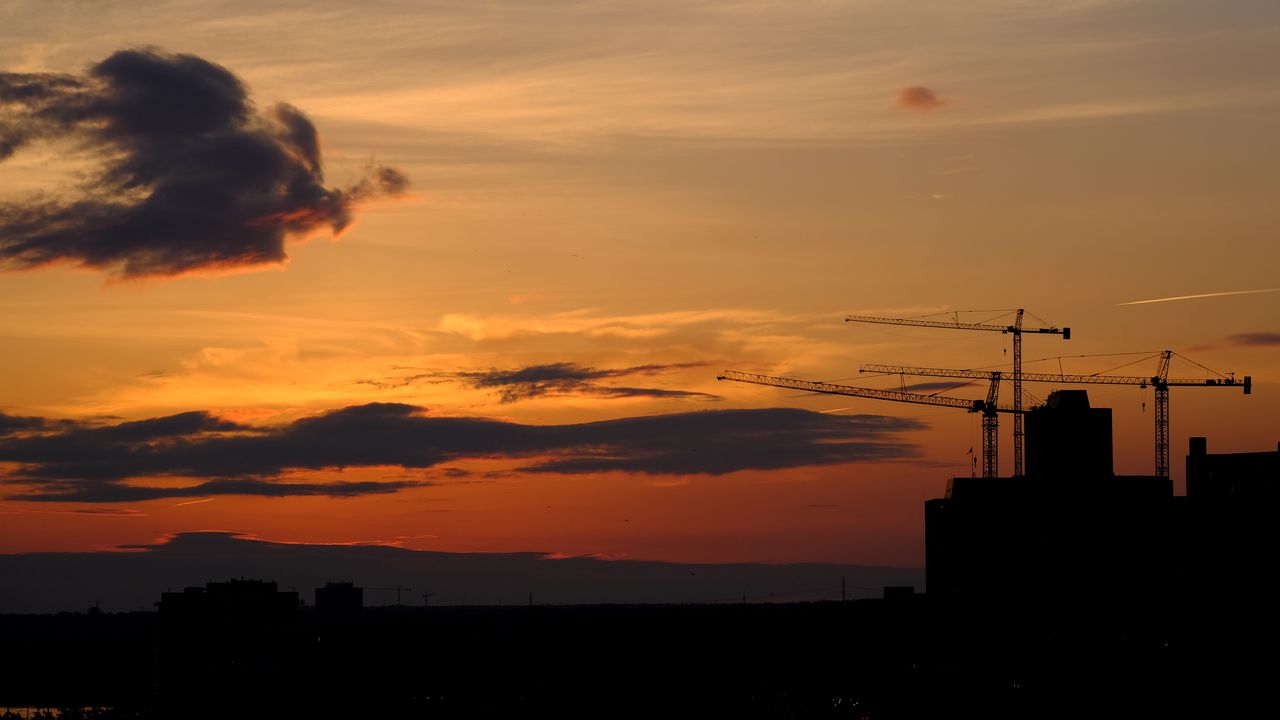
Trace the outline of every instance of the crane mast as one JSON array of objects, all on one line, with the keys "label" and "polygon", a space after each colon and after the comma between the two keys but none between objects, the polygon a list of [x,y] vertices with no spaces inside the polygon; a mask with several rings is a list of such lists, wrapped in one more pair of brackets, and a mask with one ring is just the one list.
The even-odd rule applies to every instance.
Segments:
[{"label": "crane mast", "polygon": [[986,400],[971,400],[946,396],[877,389],[748,373],[736,371],[723,371],[716,379],[727,380],[827,394],[832,394],[907,403],[957,408],[973,413],[982,413],[983,458],[983,477],[998,477],[998,413],[1011,413],[1018,417],[1024,412],[1011,406],[999,405],[997,401],[1000,373],[993,372]]},{"label": "crane mast", "polygon": [[1024,333],[1061,335],[1065,341],[1070,339],[1070,327],[1058,328],[1053,326],[1036,328],[1023,328],[1024,309],[1019,308],[1015,312],[1014,322],[1008,325],[938,321],[903,318],[892,318],[856,315],[846,315],[845,322],[854,322],[951,329],[1001,332],[1012,336],[1013,352],[1013,368],[1012,379],[1013,385],[1014,439],[1014,476],[1023,475],[1023,442],[1024,434],[1022,416],[1022,339]]},{"label": "crane mast", "polygon": [[[1124,376],[1120,375],[1047,373],[1022,373],[1021,381],[1069,384],[1099,384],[1151,386],[1155,389],[1155,468],[1157,476],[1168,478],[1170,473],[1169,448],[1169,401],[1168,392],[1170,387],[1242,387],[1245,394],[1251,394],[1252,376],[1245,376],[1240,381],[1232,374],[1217,378],[1186,379],[1168,377],[1173,351],[1163,350],[1156,373],[1150,376]],[[998,380],[1000,373],[995,371],[931,368],[925,367],[870,364],[861,366],[860,372],[907,375],[925,377],[936,377]]]},{"label": "crane mast", "polygon": [[[998,477],[998,418],[996,412],[984,412],[982,423],[983,477]],[[987,399],[986,408],[996,409],[1000,379],[1000,375],[997,371],[991,376]],[[1014,410],[1014,419],[1021,420],[1021,408]]]},{"label": "crane mast", "polygon": [[1172,354],[1168,349],[1162,352],[1157,374],[1153,377],[1155,402],[1155,438],[1156,476],[1168,478],[1170,474],[1169,444],[1170,440],[1169,421],[1169,400],[1168,393],[1169,383],[1167,378]]}]

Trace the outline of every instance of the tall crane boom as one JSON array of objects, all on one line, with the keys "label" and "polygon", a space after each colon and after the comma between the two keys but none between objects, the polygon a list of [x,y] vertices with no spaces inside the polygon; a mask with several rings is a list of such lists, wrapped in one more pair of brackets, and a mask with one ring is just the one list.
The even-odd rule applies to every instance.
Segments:
[{"label": "tall crane boom", "polygon": [[[868,388],[780,377],[726,370],[717,376],[717,380],[728,380],[821,393],[842,395],[900,402],[957,408],[972,412],[984,412],[986,405],[985,400],[973,400],[937,395],[928,395],[897,391]],[[1010,413],[1014,412],[1010,406],[998,406],[995,411]]]},{"label": "tall crane boom", "polygon": [[[1168,388],[1173,387],[1242,387],[1244,394],[1251,394],[1252,378],[1246,375],[1239,381],[1231,374],[1216,378],[1168,378],[1173,351],[1165,350],[1160,355],[1160,361],[1155,374],[1150,376],[1124,376],[1120,375],[1047,373],[1022,373],[1023,381],[1071,384],[1101,384],[1151,386],[1155,389],[1155,463],[1157,476],[1169,478],[1169,407]],[[868,364],[861,367],[860,372],[908,375],[923,377],[963,378],[996,380],[1001,374],[993,371]]]},{"label": "tall crane boom", "polygon": [[1023,475],[1023,452],[1022,389],[1022,334],[1052,334],[1061,335],[1065,341],[1071,338],[1070,327],[1058,328],[1054,326],[1035,328],[1025,328],[1022,324],[1025,310],[1020,308],[1015,311],[1014,323],[1007,325],[984,323],[969,323],[927,320],[903,318],[892,318],[856,315],[846,315],[846,322],[871,323],[923,327],[1000,332],[1012,335],[1013,343],[1013,374],[1014,444],[1014,476]]},{"label": "tall crane boom", "polygon": [[1063,335],[1064,340],[1070,340],[1070,327],[1065,327],[1060,329],[1056,327],[1034,328],[1024,328],[1019,326],[1016,320],[1014,324],[1007,325],[986,323],[969,323],[945,321],[935,321],[905,318],[893,318],[857,315],[847,315],[844,321],[865,323],[952,329],[991,331],[1009,334],[1017,333],[1042,334],[1054,334]]},{"label": "tall crane boom", "polygon": [[972,413],[982,413],[983,443],[983,477],[998,477],[997,458],[998,419],[996,413],[1010,413],[1019,414],[1023,412],[1012,407],[998,404],[997,399],[1000,373],[994,373],[986,400],[973,400],[937,395],[930,395],[803,380],[734,371],[723,371],[716,379],[801,390],[812,392],[962,409]]},{"label": "tall crane boom", "polygon": [[[1167,378],[1161,381],[1158,374],[1150,376],[1136,376],[1089,374],[1044,373],[1023,373],[1022,379],[1027,382],[1049,382],[1067,384],[1100,384],[1150,386],[1164,385],[1168,386],[1217,387],[1243,387],[1245,394],[1251,394],[1252,378],[1246,375],[1242,381],[1230,376],[1221,378]],[[898,374],[922,377],[965,378],[972,379],[989,379],[994,371],[981,370],[953,369],[877,364],[868,364],[860,366],[860,372],[867,373]]]}]

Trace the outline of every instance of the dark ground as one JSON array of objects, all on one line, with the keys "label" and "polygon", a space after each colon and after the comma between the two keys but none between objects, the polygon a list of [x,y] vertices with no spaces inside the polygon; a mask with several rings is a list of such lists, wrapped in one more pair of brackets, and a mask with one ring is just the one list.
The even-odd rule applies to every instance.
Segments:
[{"label": "dark ground", "polygon": [[369,608],[344,618],[324,617],[308,607],[286,619],[212,618],[175,620],[156,613],[1,615],[0,707],[108,707],[95,717],[125,718],[280,717],[423,718],[492,717],[591,717],[902,718],[962,716],[1009,717],[1238,717],[1270,714],[1277,667],[1277,618],[1265,602],[1189,606],[1151,603],[968,608],[942,607],[920,595],[899,600],[790,604]]}]

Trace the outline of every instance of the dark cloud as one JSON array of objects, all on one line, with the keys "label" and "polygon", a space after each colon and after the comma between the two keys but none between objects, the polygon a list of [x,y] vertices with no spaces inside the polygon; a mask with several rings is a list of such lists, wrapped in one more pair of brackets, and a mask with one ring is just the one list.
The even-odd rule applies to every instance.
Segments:
[{"label": "dark cloud", "polygon": [[122,484],[114,482],[96,483],[62,484],[54,495],[38,492],[9,495],[10,500],[51,500],[71,502],[129,502],[159,499],[239,495],[281,498],[307,496],[346,497],[393,493],[411,487],[427,486],[432,483],[420,481],[380,481],[309,483],[279,482],[253,478],[208,481],[187,487],[148,487]]},{"label": "dark cloud", "polygon": [[1227,341],[1236,345],[1267,346],[1280,345],[1280,333],[1245,333],[1228,336]]},{"label": "dark cloud", "polygon": [[596,381],[638,375],[656,375],[676,370],[705,366],[706,363],[654,364],[615,369],[602,369],[583,366],[572,363],[553,363],[510,370],[492,369],[484,371],[454,373],[454,377],[476,388],[497,390],[501,401],[507,403],[549,395],[588,394],[616,397],[692,398],[718,399],[718,396],[702,392],[602,385]]},{"label": "dark cloud", "polygon": [[561,456],[525,467],[527,472],[584,473],[623,471],[656,474],[724,474],[741,470],[768,470],[912,456],[912,446],[886,440],[883,436],[896,431],[923,427],[913,420],[867,415],[844,416],[794,409],[779,408],[763,410],[725,410],[620,419],[562,428],[562,432],[576,439]]},{"label": "dark cloud", "polygon": [[492,369],[481,371],[444,372],[422,372],[376,379],[360,379],[355,383],[370,385],[380,390],[391,389],[423,383],[461,382],[475,388],[495,390],[503,404],[547,396],[572,395],[593,395],[610,398],[638,397],[719,400],[720,396],[704,392],[602,384],[598,381],[629,376],[651,376],[688,368],[706,367],[706,363],[654,364],[612,369],[601,369],[570,363],[553,363],[514,369]]},{"label": "dark cloud", "polygon": [[[101,426],[78,423],[40,421],[39,426],[43,431],[6,439],[0,443],[0,453],[11,462],[42,463],[46,458],[75,456],[77,462],[87,466],[127,461],[128,457],[166,445],[177,445],[208,434],[228,432],[255,433],[252,428],[227,421],[205,412],[189,412],[170,416]],[[105,466],[101,472],[112,473]]]},{"label": "dark cloud", "polygon": [[0,437],[4,437],[15,433],[42,429],[46,427],[47,423],[45,419],[37,417],[19,416],[13,416],[0,412]]},{"label": "dark cloud", "polygon": [[[62,429],[0,439],[0,462],[15,464],[3,481],[24,488],[10,499],[60,501],[106,502],[232,494],[270,496],[307,495],[347,496],[392,491],[423,483],[417,481],[304,484],[283,480],[285,473],[336,468],[392,466],[419,470],[462,459],[493,458],[531,458],[523,473],[584,473],[614,471],[653,474],[717,474],[914,456],[914,446],[888,438],[893,433],[923,427],[911,420],[869,415],[840,416],[793,409],[725,410],[663,415],[568,425],[536,426],[475,417],[432,417],[419,407],[390,403],[376,403],[340,409],[272,428],[253,430],[199,412],[103,427]],[[171,477],[208,479],[191,487],[145,486],[142,481]]]},{"label": "dark cloud", "polygon": [[0,205],[0,265],[16,270],[64,262],[107,271],[121,277],[168,276],[184,273],[278,264],[286,259],[285,239],[323,229],[338,233],[351,223],[353,207],[363,199],[403,193],[408,180],[393,168],[374,167],[352,188],[325,187],[317,130],[304,114],[285,103],[260,113],[250,101],[244,84],[225,68],[192,55],[171,55],[148,49],[118,51],[81,75],[0,73],[0,162],[29,143],[67,138],[99,163],[97,170],[74,195],[37,197]]},{"label": "dark cloud", "polygon": [[28,507],[15,508],[11,507],[0,507],[0,514],[62,514],[121,517],[148,517],[145,513],[130,509],[116,508],[89,508],[63,509],[34,508]]},{"label": "dark cloud", "polygon": [[932,89],[922,86],[910,86],[901,88],[897,91],[895,106],[900,109],[922,112],[930,111],[946,105],[948,101],[939,97]]},{"label": "dark cloud", "polygon": [[439,384],[451,381],[440,372],[423,372],[414,374],[372,379],[367,378],[356,380],[355,384],[369,385],[379,390],[384,390],[410,386],[420,383]]}]

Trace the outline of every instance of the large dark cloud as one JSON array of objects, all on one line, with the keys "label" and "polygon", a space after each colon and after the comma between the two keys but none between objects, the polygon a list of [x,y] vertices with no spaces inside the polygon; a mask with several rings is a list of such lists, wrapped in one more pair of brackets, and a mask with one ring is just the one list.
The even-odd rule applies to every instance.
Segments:
[{"label": "large dark cloud", "polygon": [[25,416],[15,416],[0,412],[0,437],[2,437],[17,433],[43,429],[47,426],[47,422],[44,418]]},{"label": "large dark cloud", "polygon": [[821,465],[901,457],[913,454],[911,446],[887,440],[884,436],[892,432],[923,427],[913,420],[870,415],[841,416],[796,409],[779,408],[763,410],[725,410],[630,418],[559,428],[568,450],[555,459],[536,462],[524,469],[531,472],[587,473],[607,471],[625,471],[658,474],[722,474],[743,470],[768,470],[811,465]]},{"label": "large dark cloud", "polygon": [[[421,470],[456,460],[480,458],[530,458],[522,472],[587,473],[613,471],[653,474],[723,474],[742,470],[787,468],[911,456],[915,448],[888,437],[893,433],[923,427],[916,421],[872,415],[840,416],[793,409],[725,410],[662,415],[568,425],[536,426],[483,418],[430,416],[421,408],[404,404],[378,403],[344,408],[272,428],[252,429],[199,412],[102,427],[74,427],[17,435],[0,440],[0,462],[15,464],[3,481],[22,488],[9,499],[57,501],[107,502],[224,494],[345,496],[398,490],[416,481],[304,484],[283,479],[285,474],[324,469],[387,466]],[[144,483],[171,476],[206,480],[192,487],[170,487]]]},{"label": "large dark cloud", "polygon": [[160,276],[279,263],[286,259],[285,239],[325,228],[338,233],[351,222],[353,205],[372,196],[402,193],[408,182],[398,170],[377,166],[353,186],[343,189],[326,187],[316,127],[298,110],[282,103],[262,113],[250,102],[245,85],[225,68],[192,55],[170,55],[147,49],[118,51],[81,75],[0,72],[0,162],[34,141],[68,139],[98,162],[97,170],[74,194],[43,195],[0,205],[0,264],[14,270],[65,262],[107,271],[122,277]]}]

